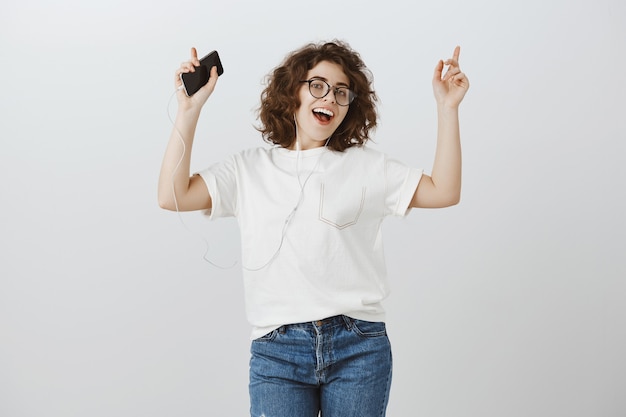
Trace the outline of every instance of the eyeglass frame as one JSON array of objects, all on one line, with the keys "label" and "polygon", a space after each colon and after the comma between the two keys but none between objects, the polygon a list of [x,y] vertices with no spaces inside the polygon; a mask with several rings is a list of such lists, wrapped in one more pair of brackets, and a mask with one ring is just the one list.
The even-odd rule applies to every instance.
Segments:
[{"label": "eyeglass frame", "polygon": [[[354,100],[358,96],[350,88],[346,87],[338,87],[330,85],[328,82],[321,78],[313,78],[306,80],[300,80],[300,83],[305,83],[305,82],[309,84],[309,93],[315,98],[320,99],[326,97],[330,92],[332,90],[335,97],[335,101],[337,102],[337,105],[345,107],[349,106]],[[311,83],[314,81],[320,81],[327,85],[328,90],[325,94],[320,97],[315,96],[311,90]],[[348,99],[349,100],[347,104],[340,104],[337,100],[336,96],[336,92],[341,88],[345,88],[349,92]]]}]

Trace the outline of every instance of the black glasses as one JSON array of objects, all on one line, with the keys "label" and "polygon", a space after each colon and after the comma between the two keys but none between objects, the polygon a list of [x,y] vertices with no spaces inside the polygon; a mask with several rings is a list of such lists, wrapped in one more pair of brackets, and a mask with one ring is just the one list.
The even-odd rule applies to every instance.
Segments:
[{"label": "black glasses", "polygon": [[347,87],[336,87],[332,86],[322,79],[316,78],[300,81],[302,83],[309,83],[309,91],[312,96],[316,98],[323,98],[328,95],[332,88],[334,94],[336,103],[341,106],[347,106],[356,98],[356,94]]}]

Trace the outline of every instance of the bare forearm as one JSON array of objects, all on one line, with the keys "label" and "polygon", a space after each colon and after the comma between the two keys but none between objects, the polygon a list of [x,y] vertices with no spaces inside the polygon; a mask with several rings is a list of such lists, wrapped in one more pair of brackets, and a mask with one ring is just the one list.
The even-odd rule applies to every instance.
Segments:
[{"label": "bare forearm", "polygon": [[[412,207],[434,208],[455,205],[460,201],[461,185],[461,150],[458,108],[469,87],[469,81],[464,73],[460,71],[458,60],[461,48],[457,46],[454,51],[452,58],[445,61],[440,60],[435,68],[433,79],[433,90],[437,102],[438,124],[437,144],[432,173],[430,177],[426,175],[422,177],[411,202]],[[443,71],[447,64],[448,68],[444,75]]]},{"label": "bare forearm", "polygon": [[191,47],[191,59],[183,63],[175,73],[174,78],[174,86],[177,91],[178,109],[176,118],[162,164],[160,174],[158,186],[158,203],[164,209],[185,211],[207,209],[211,207],[212,203],[209,192],[203,180],[198,176],[190,177],[190,168],[191,152],[197,124],[203,106],[215,88],[218,78],[217,66],[213,66],[210,70],[210,76],[207,83],[191,96],[187,96],[183,90],[182,75],[186,73],[194,72],[196,67],[200,66],[196,49]]},{"label": "bare forearm", "polygon": [[438,106],[438,127],[437,144],[432,173],[432,180],[435,187],[440,194],[444,199],[449,200],[451,204],[456,204],[460,200],[462,161],[461,153],[460,134],[458,112],[458,107],[450,108],[452,107]]},{"label": "bare forearm", "polygon": [[159,205],[163,208],[172,210],[177,209],[176,205],[183,202],[190,185],[190,168],[191,152],[197,124],[200,113],[200,109],[181,109],[179,108],[162,163],[159,180],[158,189],[158,195]]}]

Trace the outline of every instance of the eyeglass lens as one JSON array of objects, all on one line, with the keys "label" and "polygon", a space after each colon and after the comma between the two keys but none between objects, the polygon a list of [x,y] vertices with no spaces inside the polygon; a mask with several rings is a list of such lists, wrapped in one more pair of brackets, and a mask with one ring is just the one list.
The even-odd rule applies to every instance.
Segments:
[{"label": "eyeglass lens", "polygon": [[[328,83],[323,80],[317,79],[313,79],[309,81],[309,90],[312,96],[316,98],[322,98],[329,94],[331,87]],[[346,87],[333,87],[335,99],[338,105],[349,105],[354,98],[354,94]]]}]

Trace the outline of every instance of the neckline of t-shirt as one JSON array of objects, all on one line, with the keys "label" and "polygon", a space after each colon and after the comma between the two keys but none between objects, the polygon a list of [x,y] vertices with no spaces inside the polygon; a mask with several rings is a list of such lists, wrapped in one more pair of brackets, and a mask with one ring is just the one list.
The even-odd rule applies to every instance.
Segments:
[{"label": "neckline of t-shirt", "polygon": [[297,158],[299,154],[301,158],[305,158],[319,155],[323,153],[330,152],[330,150],[325,146],[304,150],[299,150],[301,151],[286,149],[288,148],[278,147],[274,148],[279,155],[290,158]]}]

